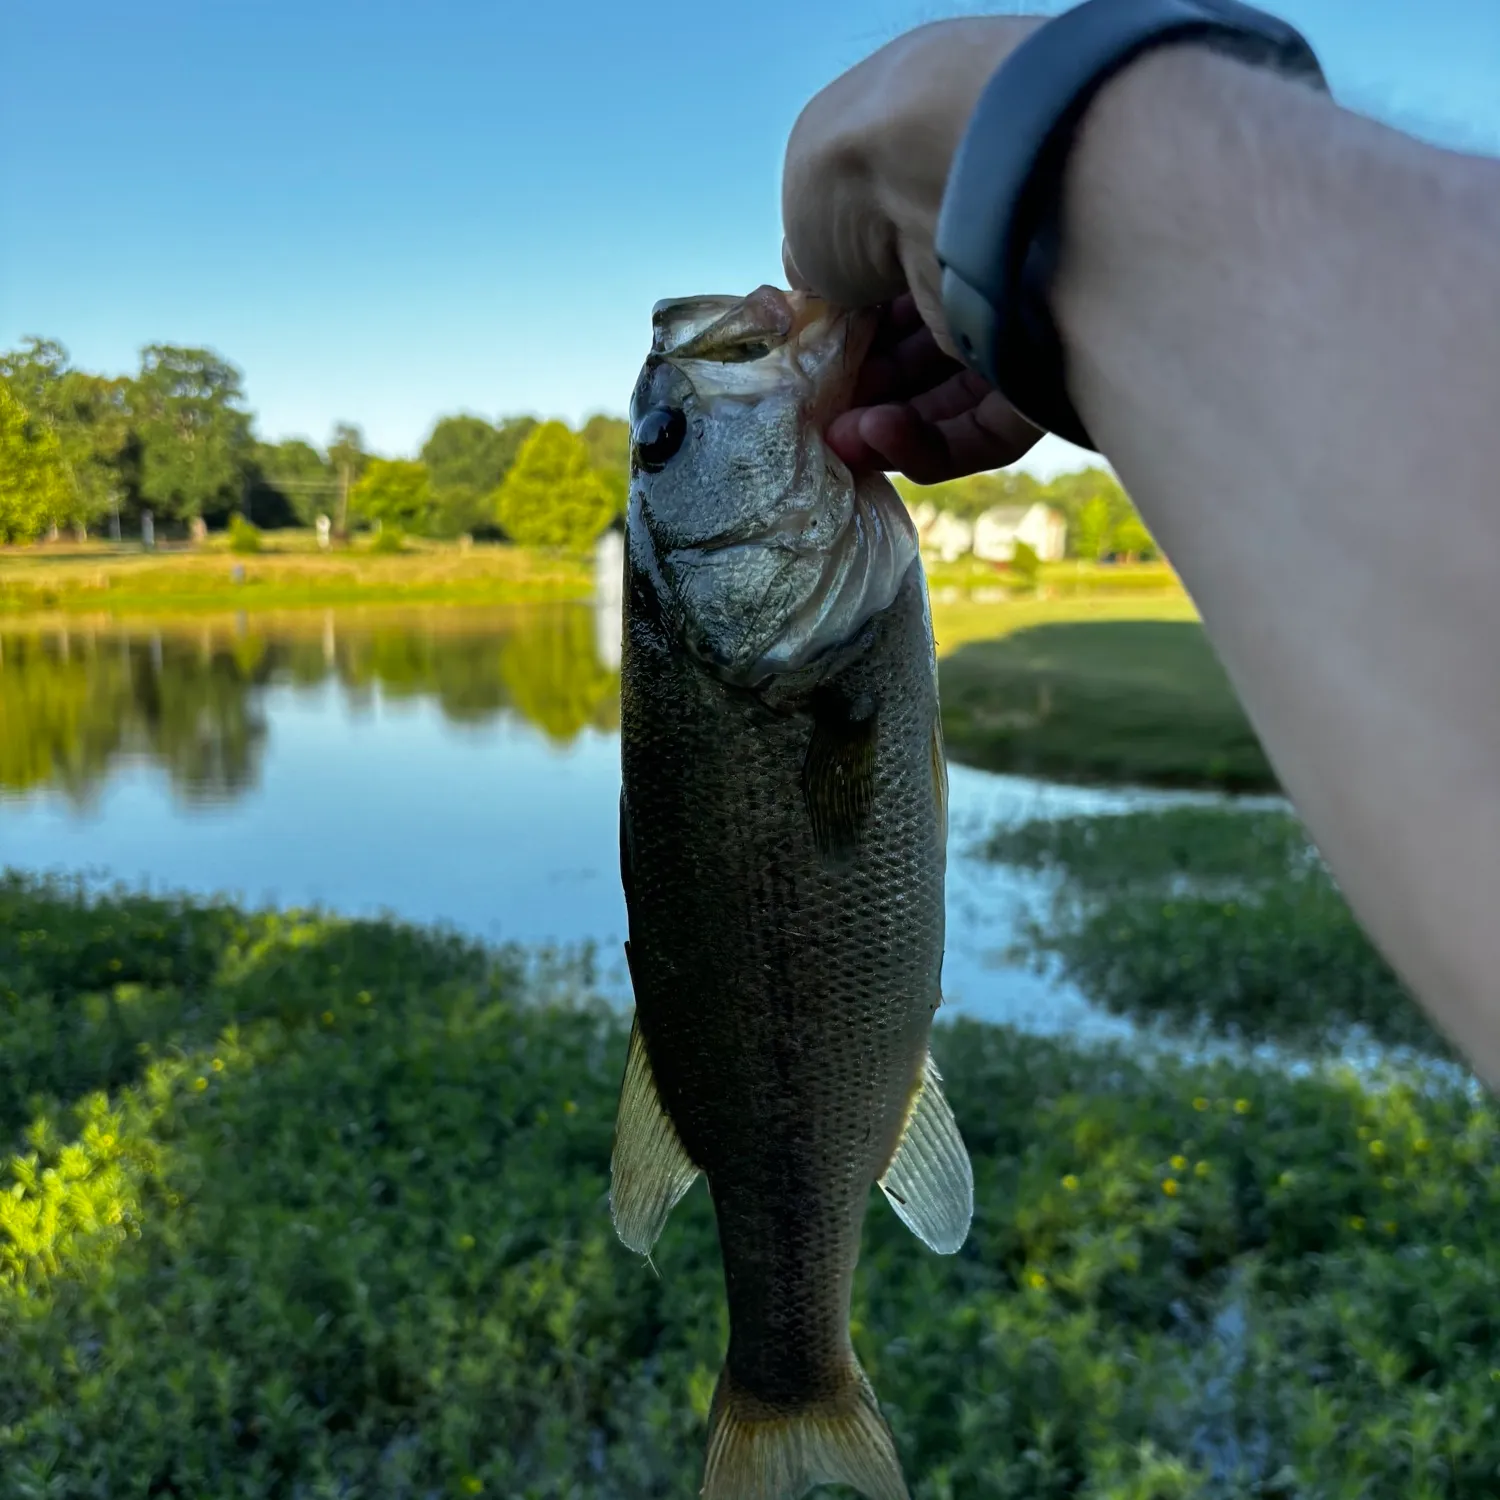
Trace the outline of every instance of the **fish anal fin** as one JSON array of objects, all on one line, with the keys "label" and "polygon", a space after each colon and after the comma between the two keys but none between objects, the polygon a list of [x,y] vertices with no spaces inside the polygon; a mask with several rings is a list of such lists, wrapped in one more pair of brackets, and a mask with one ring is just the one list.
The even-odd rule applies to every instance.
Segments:
[{"label": "fish anal fin", "polygon": [[707,1459],[702,1494],[703,1500],[797,1500],[816,1485],[831,1483],[850,1485],[868,1500],[910,1500],[892,1437],[867,1378],[851,1356],[848,1383],[835,1397],[793,1410],[769,1406],[737,1386],[727,1366],[721,1373],[711,1410]]},{"label": "fish anal fin", "polygon": [[648,1253],[658,1237],[672,1209],[693,1184],[699,1172],[682,1146],[674,1124],[661,1102],[638,1020],[632,1024],[625,1072],[619,1101],[611,1168],[610,1210],[619,1238],[633,1251]]},{"label": "fish anal fin", "polygon": [[899,1217],[925,1244],[940,1254],[956,1253],[966,1239],[973,1214],[973,1169],[950,1107],[942,1092],[940,1076],[929,1053],[909,1109],[904,1131],[880,1184]]},{"label": "fish anal fin", "polygon": [[826,857],[838,859],[852,854],[874,799],[877,727],[877,716],[872,712],[858,719],[840,707],[823,706],[816,712],[803,775],[804,796],[818,850]]}]

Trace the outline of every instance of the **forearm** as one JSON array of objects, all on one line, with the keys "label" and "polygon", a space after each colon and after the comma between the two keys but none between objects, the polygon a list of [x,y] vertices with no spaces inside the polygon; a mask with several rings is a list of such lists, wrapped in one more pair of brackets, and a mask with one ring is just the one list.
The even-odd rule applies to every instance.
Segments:
[{"label": "forearm", "polygon": [[1057,306],[1076,404],[1187,585],[1288,790],[1374,938],[1491,1080],[1500,1079],[1500,164],[1434,151],[1270,77],[1187,48],[1144,59],[1108,87],[1089,114],[1068,173]]}]

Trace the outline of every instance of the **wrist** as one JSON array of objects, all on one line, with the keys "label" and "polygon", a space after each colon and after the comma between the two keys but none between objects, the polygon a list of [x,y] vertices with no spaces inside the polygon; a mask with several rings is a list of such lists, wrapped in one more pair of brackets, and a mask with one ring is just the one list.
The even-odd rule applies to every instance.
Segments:
[{"label": "wrist", "polygon": [[[1104,86],[1081,125],[1063,172],[1059,202],[1059,259],[1050,299],[1076,405],[1090,429],[1109,430],[1111,404],[1129,396],[1131,369],[1149,357],[1153,371],[1177,368],[1185,384],[1208,349],[1211,327],[1233,302],[1269,312],[1292,269],[1287,260],[1312,241],[1313,194],[1291,188],[1317,147],[1318,128],[1301,129],[1313,114],[1339,115],[1325,95],[1191,43],[1148,53]],[[1274,210],[1267,190],[1276,187]]]}]

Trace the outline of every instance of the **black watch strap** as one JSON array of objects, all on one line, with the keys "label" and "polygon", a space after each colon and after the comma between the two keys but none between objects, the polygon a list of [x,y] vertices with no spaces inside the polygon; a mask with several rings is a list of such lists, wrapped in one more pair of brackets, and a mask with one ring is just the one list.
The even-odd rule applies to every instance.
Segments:
[{"label": "black watch strap", "polygon": [[1025,418],[1083,447],[1095,448],[1068,394],[1063,347],[1047,304],[1057,260],[1059,202],[1063,166],[1079,120],[1104,84],[1137,56],[1160,45],[1193,41],[1326,90],[1322,70],[1306,41],[1290,25],[1235,0],[1086,0],[1038,28],[1004,61],[979,98],[949,172],[936,238],[944,309],[951,333],[966,362],[986,376]]}]

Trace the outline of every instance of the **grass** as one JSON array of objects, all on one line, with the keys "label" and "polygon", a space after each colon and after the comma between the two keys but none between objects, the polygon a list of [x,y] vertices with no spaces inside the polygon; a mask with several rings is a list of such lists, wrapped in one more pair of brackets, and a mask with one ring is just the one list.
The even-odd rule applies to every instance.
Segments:
[{"label": "grass", "polygon": [[995,833],[983,848],[988,857],[1062,877],[1054,910],[1029,927],[1024,945],[1037,962],[1054,963],[1093,1000],[1118,1015],[1188,1036],[1276,1042],[1301,1049],[1338,1048],[1355,1033],[1391,1045],[1443,1056],[1448,1047],[1362,930],[1299,823],[1290,813],[1207,806],[1036,821]]},{"label": "grass", "polygon": [[322,553],[302,534],[260,533],[258,552],[233,556],[223,541],[198,549],[149,553],[106,545],[0,550],[0,614],[51,612],[124,614],[406,603],[492,604],[538,600],[588,599],[592,593],[592,570],[588,560],[496,545],[460,546],[407,540],[394,553],[367,542]]},{"label": "grass", "polygon": [[[706,1194],[698,1187],[674,1214],[651,1269],[616,1243],[606,1218],[606,1166],[625,1036],[622,1021],[585,1004],[539,1003],[521,962],[428,930],[117,893],[96,898],[15,876],[0,880],[0,1129],[14,1144],[0,1195],[0,1467],[6,1495],[261,1497],[667,1497],[693,1493],[724,1331],[720,1272]],[[928,1255],[880,1202],[872,1202],[856,1296],[855,1342],[887,1407],[916,1500],[1454,1499],[1492,1495],[1500,1456],[1496,1307],[1500,1305],[1500,1138],[1493,1106],[1458,1087],[1282,1075],[1228,1064],[1145,1066],[1129,1057],[965,1024],[940,1029],[939,1056],[976,1165],[977,1220],[967,1247],[952,1259]]]},{"label": "grass", "polygon": [[[1093,617],[1021,629],[1000,639],[970,640],[941,659],[941,690],[947,750],[955,760],[993,770],[1069,779],[1215,788],[1243,791],[1274,788],[1273,770],[1200,626],[1190,619],[1124,618],[1100,614]],[[1061,609],[1079,609],[1085,601],[1062,601]]]}]

